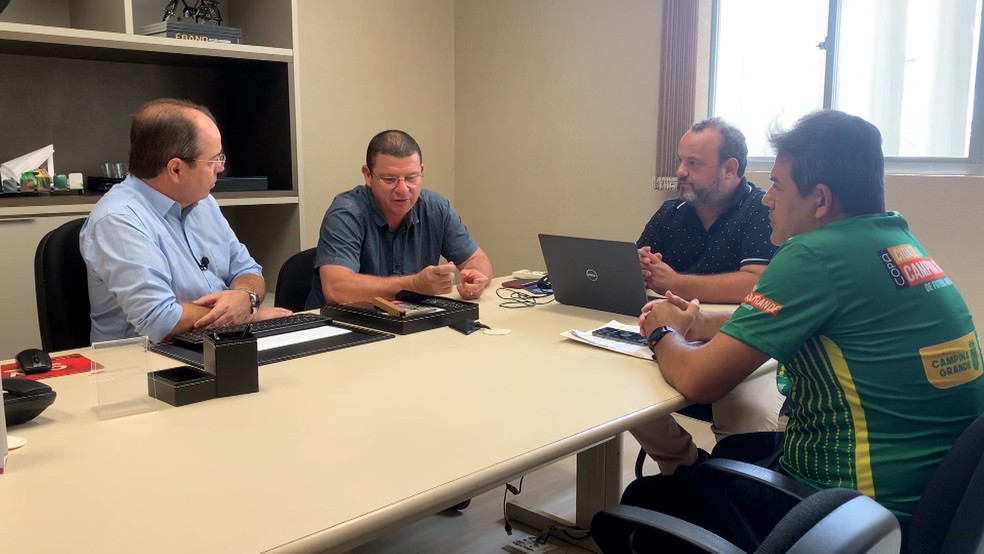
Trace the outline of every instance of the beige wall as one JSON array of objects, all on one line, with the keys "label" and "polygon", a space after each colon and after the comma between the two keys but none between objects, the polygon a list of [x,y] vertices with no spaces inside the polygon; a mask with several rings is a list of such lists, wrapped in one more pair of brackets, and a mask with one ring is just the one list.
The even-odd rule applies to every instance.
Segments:
[{"label": "beige wall", "polygon": [[905,217],[916,236],[934,259],[947,273],[961,292],[975,318],[978,328],[984,323],[984,288],[981,283],[984,272],[984,258],[981,254],[981,244],[984,239],[984,223],[982,217],[984,202],[984,177],[903,176],[899,175],[886,178],[886,204],[888,209],[899,211]]},{"label": "beige wall", "polygon": [[591,0],[505,0],[501,1],[461,0],[455,2],[456,207],[500,274],[525,267],[543,269],[536,233],[544,232],[633,241],[664,196],[652,190],[655,148],[659,47],[660,3],[649,0],[602,2]]},{"label": "beige wall", "polygon": [[298,0],[297,50],[301,172],[302,176],[302,249],[316,245],[321,220],[334,195],[362,182],[361,170],[368,141],[378,132],[393,127],[409,132],[422,145],[426,186],[454,199],[453,0]]}]

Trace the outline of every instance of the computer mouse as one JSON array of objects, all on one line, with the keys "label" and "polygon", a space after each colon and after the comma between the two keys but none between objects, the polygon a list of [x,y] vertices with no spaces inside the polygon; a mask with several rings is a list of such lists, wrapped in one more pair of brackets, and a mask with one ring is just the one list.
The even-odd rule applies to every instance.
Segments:
[{"label": "computer mouse", "polygon": [[27,349],[20,352],[15,356],[15,360],[22,372],[26,374],[34,374],[46,372],[50,370],[52,366],[52,362],[49,354],[43,350],[37,349]]},{"label": "computer mouse", "polygon": [[552,290],[552,286],[548,275],[545,275],[537,281],[536,286],[542,290]]}]

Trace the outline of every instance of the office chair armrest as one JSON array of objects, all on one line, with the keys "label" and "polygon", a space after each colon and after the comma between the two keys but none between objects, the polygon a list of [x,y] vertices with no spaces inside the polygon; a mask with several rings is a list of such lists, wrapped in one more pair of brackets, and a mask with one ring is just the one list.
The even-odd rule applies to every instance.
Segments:
[{"label": "office chair armrest", "polygon": [[774,519],[765,516],[746,501],[744,507],[741,502],[747,495],[747,486],[744,493],[733,494],[733,486],[740,483],[756,488],[771,490],[777,498],[787,497],[790,508],[807,497],[815,493],[816,489],[799,482],[788,476],[753,464],[720,458],[713,458],[695,468],[694,479],[701,493],[729,531],[731,539],[742,549],[748,551],[756,550],[766,535],[771,531],[783,514],[776,514]]},{"label": "office chair armrest", "polygon": [[802,483],[789,476],[750,463],[718,458],[713,458],[701,464],[696,468],[695,473],[698,484],[710,481],[714,482],[713,494],[720,492],[732,482],[740,480],[753,482],[786,495],[795,500],[801,500],[815,493],[816,489]]},{"label": "office chair armrest", "polygon": [[672,516],[638,507],[626,505],[618,505],[597,513],[592,520],[591,525],[592,537],[603,552],[624,553],[635,552],[634,540],[646,535],[646,544],[659,544],[665,548],[669,539],[676,549],[684,544],[711,553],[743,553],[736,546],[715,534],[696,525]]}]

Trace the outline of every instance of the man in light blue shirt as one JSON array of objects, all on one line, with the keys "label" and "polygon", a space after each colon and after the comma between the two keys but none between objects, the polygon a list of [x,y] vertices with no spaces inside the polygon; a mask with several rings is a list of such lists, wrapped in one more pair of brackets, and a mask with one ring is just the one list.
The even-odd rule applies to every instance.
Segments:
[{"label": "man in light blue shirt", "polygon": [[144,335],[154,342],[165,342],[175,335],[197,328],[242,324],[249,321],[289,315],[287,310],[260,307],[266,289],[261,269],[235,235],[209,193],[226,162],[219,131],[208,109],[182,100],[162,99],[145,103],[132,118],[129,176],[110,190],[94,207],[81,231],[80,248],[88,270],[88,284],[91,312],[91,341],[99,341]]}]

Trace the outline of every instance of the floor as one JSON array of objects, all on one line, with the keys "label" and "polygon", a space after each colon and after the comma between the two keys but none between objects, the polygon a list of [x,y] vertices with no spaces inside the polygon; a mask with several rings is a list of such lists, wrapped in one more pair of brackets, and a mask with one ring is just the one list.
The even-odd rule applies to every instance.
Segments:
[{"label": "floor", "polygon": [[[534,532],[515,525],[511,536],[504,530],[503,509],[504,488],[498,488],[473,498],[470,506],[461,512],[445,512],[436,514],[379,538],[354,550],[358,554],[400,553],[499,554],[508,552],[502,548],[514,541],[534,536]],[[568,520],[574,520],[575,482],[575,460],[573,456],[525,476],[521,493],[517,496],[509,495],[509,499]],[[691,432],[698,446],[710,450],[714,440],[708,424],[678,415],[681,424]],[[634,479],[634,465],[639,446],[627,432],[623,440],[623,487]],[[551,543],[559,546],[549,551],[553,554],[582,554],[587,551],[552,539]],[[658,473],[656,466],[650,459],[645,466],[645,474]]]}]

